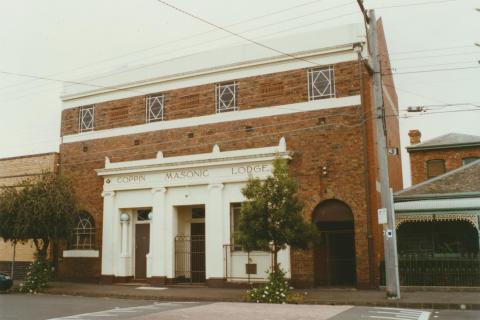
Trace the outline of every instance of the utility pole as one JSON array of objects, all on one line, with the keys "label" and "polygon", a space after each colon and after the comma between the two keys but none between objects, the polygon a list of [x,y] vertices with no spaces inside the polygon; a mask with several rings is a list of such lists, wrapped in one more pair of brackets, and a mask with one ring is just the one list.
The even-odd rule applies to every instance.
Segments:
[{"label": "utility pole", "polygon": [[[395,219],[393,201],[393,196],[389,181],[386,136],[384,129],[384,107],[383,100],[381,70],[379,58],[378,39],[376,19],[374,10],[368,10],[368,14],[363,5],[363,0],[357,0],[364,17],[367,28],[367,38],[369,54],[370,57],[368,63],[369,67],[373,74],[373,90],[375,113],[376,141],[378,170],[380,189],[381,204],[382,208],[379,211],[379,223],[383,223],[383,232],[385,264],[387,297],[394,299],[400,299],[400,290],[398,270],[398,260],[396,238]],[[386,214],[386,219],[381,221],[380,213]]]}]

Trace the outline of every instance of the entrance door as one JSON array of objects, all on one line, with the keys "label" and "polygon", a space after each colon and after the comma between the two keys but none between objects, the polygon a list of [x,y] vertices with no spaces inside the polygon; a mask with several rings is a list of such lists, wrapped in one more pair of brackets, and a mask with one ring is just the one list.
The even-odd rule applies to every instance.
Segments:
[{"label": "entrance door", "polygon": [[353,215],[349,207],[343,202],[336,200],[327,200],[319,205],[315,210],[313,216],[313,222],[317,227],[321,235],[320,240],[315,244],[314,257],[314,264],[315,284],[321,286],[354,286],[356,282],[356,265],[355,244]]},{"label": "entrance door", "polygon": [[191,282],[204,282],[206,277],[205,272],[205,223],[191,223],[191,233],[190,231],[191,239],[191,251],[190,255],[191,267]]},{"label": "entrance door", "polygon": [[146,279],[146,271],[147,259],[146,257],[149,252],[149,243],[150,225],[145,223],[141,224],[136,224],[135,227],[135,279]]}]

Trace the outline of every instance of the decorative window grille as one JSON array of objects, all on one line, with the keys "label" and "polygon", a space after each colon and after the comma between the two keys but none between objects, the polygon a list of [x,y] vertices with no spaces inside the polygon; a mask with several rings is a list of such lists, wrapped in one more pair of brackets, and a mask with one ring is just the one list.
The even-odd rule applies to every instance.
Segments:
[{"label": "decorative window grille", "polygon": [[163,93],[158,95],[154,95],[148,96],[146,98],[146,104],[147,122],[163,121],[164,117],[164,97]]},{"label": "decorative window grille", "polygon": [[150,220],[149,215],[151,211],[151,209],[140,209],[142,210],[137,210],[137,222],[149,222]]},{"label": "decorative window grille", "polygon": [[236,82],[228,82],[230,83],[216,84],[216,112],[219,113],[233,111],[237,111],[238,109],[236,95]]},{"label": "decorative window grille", "polygon": [[95,116],[95,107],[96,106],[92,105],[91,106],[87,106],[83,107],[80,108],[80,132],[92,131],[94,130]]},{"label": "decorative window grille", "polygon": [[236,251],[241,251],[242,249],[241,245],[235,244],[235,238],[238,233],[238,228],[240,216],[241,207],[241,203],[231,203],[230,207],[231,215],[230,223],[231,233],[231,250]]},{"label": "decorative window grille", "polygon": [[73,234],[74,236],[72,246],[71,244],[72,249],[82,250],[95,249],[95,236],[96,230],[94,221],[92,217],[87,212],[82,212],[78,217],[78,221],[76,226],[74,229]]},{"label": "decorative window grille", "polygon": [[328,66],[326,67],[314,68],[308,70],[308,81],[309,99],[310,101],[315,100],[335,97],[335,83],[334,70],[333,66]]}]

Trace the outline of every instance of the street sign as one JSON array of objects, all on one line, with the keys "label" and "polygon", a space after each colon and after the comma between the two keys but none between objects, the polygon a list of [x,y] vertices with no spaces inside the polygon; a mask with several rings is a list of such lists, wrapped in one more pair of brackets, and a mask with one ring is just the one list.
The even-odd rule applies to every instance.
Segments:
[{"label": "street sign", "polygon": [[378,223],[381,224],[386,224],[387,222],[387,209],[385,208],[382,208],[378,209]]}]

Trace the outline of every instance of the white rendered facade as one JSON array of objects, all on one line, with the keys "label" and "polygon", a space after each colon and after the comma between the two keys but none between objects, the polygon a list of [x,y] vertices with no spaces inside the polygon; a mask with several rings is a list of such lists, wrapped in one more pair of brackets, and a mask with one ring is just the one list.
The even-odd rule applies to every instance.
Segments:
[{"label": "white rendered facade", "polygon": [[[103,276],[128,277],[135,277],[135,209],[140,208],[151,208],[149,252],[147,256],[147,278],[158,278],[173,279],[177,276],[175,272],[175,237],[180,233],[188,235],[188,227],[184,233],[181,226],[191,222],[182,218],[179,211],[184,207],[202,205],[205,209],[205,279],[248,279],[244,265],[249,262],[257,264],[257,274],[251,278],[265,279],[272,258],[268,252],[254,252],[250,254],[250,261],[247,260],[247,253],[240,251],[231,251],[224,246],[231,243],[230,222],[230,204],[245,201],[241,191],[250,177],[264,179],[272,173],[272,161],[277,157],[290,158],[283,137],[278,146],[222,152],[216,146],[211,153],[165,158],[159,153],[156,159],[111,163],[107,157],[104,169],[97,170],[98,174],[104,178],[103,248],[101,271]],[[290,278],[290,257],[289,248],[279,253],[279,261]]]}]

